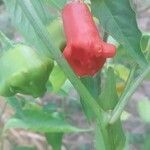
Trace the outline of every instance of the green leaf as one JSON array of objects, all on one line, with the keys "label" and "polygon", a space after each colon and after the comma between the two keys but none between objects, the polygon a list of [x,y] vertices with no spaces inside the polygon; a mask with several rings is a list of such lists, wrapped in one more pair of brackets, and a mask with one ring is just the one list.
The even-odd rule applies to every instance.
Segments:
[{"label": "green leaf", "polygon": [[84,84],[94,98],[97,99],[99,94],[100,94],[101,80],[99,72],[96,76],[92,77],[87,77],[81,78],[82,83]]},{"label": "green leaf", "polygon": [[118,97],[116,89],[116,82],[114,72],[112,68],[110,66],[107,71],[107,76],[106,80],[105,85],[102,90],[101,93],[100,97],[99,98],[99,103],[102,107],[104,110],[109,111],[107,110],[112,110],[116,105],[118,101]]},{"label": "green leaf", "polygon": [[141,118],[145,123],[150,123],[150,102],[146,97],[145,99],[138,102],[138,111]]},{"label": "green leaf", "polygon": [[55,92],[59,91],[62,86],[65,82],[67,78],[66,77],[64,73],[57,64],[56,66],[55,64],[55,66],[52,71],[49,79],[53,87],[53,91]]},{"label": "green leaf", "polygon": [[123,64],[127,66],[130,66],[135,63],[134,59],[129,55],[127,55],[126,50],[122,45],[120,45],[118,46],[116,52],[117,50],[116,56],[114,58],[114,64],[118,64],[116,63],[120,64]]},{"label": "green leaf", "polygon": [[149,46],[149,50],[150,48],[150,43],[149,45],[150,41],[150,35],[143,35],[141,41],[141,47],[143,51],[148,50],[148,44]]},{"label": "green leaf", "polygon": [[63,135],[63,133],[47,133],[45,134],[48,144],[50,144],[52,146],[53,150],[61,150],[62,141]]},{"label": "green leaf", "polygon": [[121,44],[122,44],[125,49],[130,56],[132,56],[137,62],[137,63],[141,65],[142,67],[146,65],[146,60],[140,48],[140,42],[142,34],[141,33],[137,26],[136,17],[135,13],[131,8],[129,1],[130,0],[91,0],[92,4],[91,6],[93,14],[99,19],[101,24],[106,31]]},{"label": "green leaf", "polygon": [[47,103],[45,103],[47,104],[43,106],[43,111],[50,113],[58,112],[57,111],[58,107],[57,106],[55,103],[49,102]]},{"label": "green leaf", "polygon": [[12,150],[36,150],[36,148],[24,147],[17,147]]},{"label": "green leaf", "polygon": [[112,125],[108,126],[107,130],[109,139],[110,141],[110,143],[114,150],[122,150],[124,148],[126,139],[124,133],[121,122],[119,119],[117,122],[116,122]]},{"label": "green leaf", "polygon": [[69,94],[71,90],[75,89],[74,88],[70,81],[67,79],[66,80],[59,91],[56,93],[59,95],[65,97],[69,95],[69,98],[71,96],[72,99],[75,99],[75,97],[70,95]]},{"label": "green leaf", "polygon": [[121,64],[116,64],[114,68],[115,70],[115,72],[122,80],[127,81],[130,71],[127,67]]},{"label": "green leaf", "polygon": [[67,79],[65,83],[62,87],[63,90],[67,93],[71,92],[69,91],[73,89],[74,89],[74,88],[70,81]]},{"label": "green leaf", "polygon": [[[112,68],[110,66],[107,71],[107,76],[105,84],[105,86],[102,90],[102,92],[99,98],[99,103],[102,108],[106,111],[108,111],[113,110],[116,105],[118,101],[118,97],[116,89],[116,82],[114,72]],[[120,150],[123,149],[125,142],[125,136],[122,127],[121,122],[119,119],[118,121],[111,125],[107,125],[105,133],[106,132],[107,141],[104,141],[105,145],[107,143],[111,145],[112,149],[116,150]],[[106,140],[105,138],[104,140]]]},{"label": "green leaf", "polygon": [[[81,78],[81,82],[83,83],[90,93],[94,98],[94,99],[98,99],[99,93],[100,95],[100,92],[101,80],[99,72],[96,76],[92,77],[85,77]],[[89,120],[93,118],[94,116],[93,112],[91,110],[86,104],[82,103],[82,99],[81,102],[81,103],[85,114]]]},{"label": "green leaf", "polygon": [[68,0],[42,0],[48,2],[51,6],[55,8],[60,9],[64,6],[67,1]]},{"label": "green leaf", "polygon": [[7,121],[4,128],[4,131],[11,128],[19,128],[43,133],[48,132],[83,132],[88,131],[88,129],[80,129],[73,126],[67,123],[63,118],[59,116],[58,116],[55,112],[53,116],[52,114],[46,112],[41,109],[33,109],[33,111],[30,107],[30,109],[26,109],[22,111],[22,115],[20,117],[20,115],[15,116]]},{"label": "green leaf", "polygon": [[13,107],[15,110],[17,114],[21,114],[22,112],[23,101],[21,100],[19,100],[15,97],[7,97],[6,99],[9,105]]},{"label": "green leaf", "polygon": [[[2,32],[1,31],[0,29],[0,45],[2,45],[3,50],[2,48],[0,51],[0,55],[2,51],[3,53],[3,51],[8,50],[8,49],[13,47],[13,42],[9,40],[11,39],[8,39],[8,37],[6,37],[6,35]],[[1,47],[2,46],[0,46],[0,47]]]},{"label": "green leaf", "polygon": [[[18,28],[21,33],[24,37],[29,45],[31,45],[35,47],[37,51],[39,52],[39,54],[44,55],[44,56],[50,56],[49,50],[47,48],[43,43],[40,38],[37,36],[37,34],[35,30],[31,24],[26,15],[24,13],[20,6],[19,6],[19,4],[17,0],[10,1],[10,0],[4,0],[6,7],[9,12],[11,16],[11,18],[14,24],[16,25],[17,28]],[[46,15],[44,15],[45,13],[49,14],[48,11],[47,12],[44,12],[42,13],[42,11],[44,8],[41,10],[40,8],[45,6],[41,6],[41,7],[38,6],[40,5],[40,2],[38,2],[38,4],[37,4],[34,2],[34,4],[36,4],[36,5],[33,5],[36,12],[40,12],[40,13],[38,13],[39,16],[38,16],[40,21],[43,22],[43,20],[47,20],[47,16]],[[42,17],[45,16],[45,18]],[[43,18],[43,20],[40,19]],[[44,11],[46,11],[46,9]],[[33,0],[32,3],[33,3]]]},{"label": "green leaf", "polygon": [[95,150],[105,150],[105,145],[103,139],[103,137],[100,131],[99,130],[98,126],[95,130]]},{"label": "green leaf", "polygon": [[150,61],[150,33],[144,33],[142,38],[141,41],[141,47],[144,52],[145,52],[146,57],[149,63]]},{"label": "green leaf", "polygon": [[36,12],[38,15],[38,16],[43,23],[45,25],[49,23],[49,21],[53,19],[53,17],[54,16],[50,15],[48,8],[46,7],[46,3],[42,0],[38,0],[38,4],[37,1],[31,0],[31,2],[33,6],[34,7]]}]

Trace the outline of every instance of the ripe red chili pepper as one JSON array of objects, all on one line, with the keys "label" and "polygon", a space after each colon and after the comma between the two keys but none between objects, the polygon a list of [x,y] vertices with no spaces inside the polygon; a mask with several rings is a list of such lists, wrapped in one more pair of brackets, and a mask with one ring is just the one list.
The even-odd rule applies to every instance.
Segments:
[{"label": "ripe red chili pepper", "polygon": [[115,54],[115,47],[114,45],[103,42],[100,36],[97,28],[93,20],[92,15],[87,6],[87,5],[80,1],[76,1],[66,4],[62,12],[64,28],[67,40],[67,45],[63,53],[68,62],[74,70],[78,76],[91,76],[101,69],[104,64],[106,60],[106,58],[113,57]]}]

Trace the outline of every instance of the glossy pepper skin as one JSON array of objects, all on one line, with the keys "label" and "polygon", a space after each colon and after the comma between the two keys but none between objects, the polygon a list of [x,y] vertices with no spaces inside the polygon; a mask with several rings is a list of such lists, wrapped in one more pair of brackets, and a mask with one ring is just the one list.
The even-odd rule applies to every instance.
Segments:
[{"label": "glossy pepper skin", "polygon": [[95,24],[92,16],[87,5],[82,2],[78,1],[74,1],[67,4],[65,6],[62,12],[63,21],[65,34],[67,39],[67,45],[63,53],[68,62],[71,66],[77,75],[82,77],[83,76],[92,76],[102,68],[107,58],[113,57],[115,54],[115,47],[114,45],[103,42],[100,36],[97,28]]},{"label": "glossy pepper skin", "polygon": [[32,95],[33,97],[37,97],[41,96],[45,93],[46,89],[46,83],[49,77],[51,71],[53,67],[53,62],[51,59],[47,58],[40,58],[34,50],[27,46],[20,44],[18,44],[4,52],[0,57],[0,68],[4,68],[0,72],[0,95],[7,97],[15,95],[17,93]]}]

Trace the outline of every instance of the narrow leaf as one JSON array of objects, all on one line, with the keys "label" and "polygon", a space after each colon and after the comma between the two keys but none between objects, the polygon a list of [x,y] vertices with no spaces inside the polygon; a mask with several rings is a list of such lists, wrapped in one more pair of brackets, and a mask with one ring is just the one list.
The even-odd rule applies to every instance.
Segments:
[{"label": "narrow leaf", "polygon": [[97,127],[95,131],[95,150],[105,150],[105,143],[104,145],[103,137],[100,131],[99,132],[99,127]]},{"label": "narrow leaf", "polygon": [[[9,0],[4,0],[6,6],[11,16],[11,18],[13,22],[25,38],[28,44],[29,44],[35,47],[38,52],[42,55],[46,56],[50,56],[49,50],[47,48],[43,43],[39,37],[38,37],[36,32],[32,25],[31,24],[27,17],[22,10],[20,6],[18,1],[16,0],[11,1]],[[40,16],[38,16],[40,21],[43,22],[40,18],[43,18],[43,20],[47,20],[47,19],[46,15],[43,14],[47,12],[45,12],[38,14]],[[34,4],[35,10],[36,12],[40,12],[43,11],[39,9],[42,8],[38,6],[41,4],[36,4],[38,2],[36,0],[35,6]],[[45,19],[42,17],[45,16]],[[31,2],[33,3],[33,1]],[[41,6],[43,7],[45,6]]]},{"label": "narrow leaf", "polygon": [[116,84],[115,75],[113,70],[110,66],[107,71],[107,76],[104,88],[102,89],[101,94],[99,99],[99,103],[103,108],[105,110],[112,110],[114,108],[118,101],[118,97],[116,89]]},{"label": "narrow leaf", "polygon": [[56,65],[53,69],[53,71],[52,71],[49,79],[53,87],[53,91],[55,92],[59,91],[61,87],[65,82],[67,78],[66,77],[63,71],[62,71],[58,65]]},{"label": "narrow leaf", "polygon": [[142,66],[145,66],[146,64],[146,60],[140,48],[140,42],[142,35],[137,25],[135,12],[132,9],[130,5],[129,0],[92,0],[92,11],[97,18],[99,19],[101,24],[106,31],[110,34],[121,44],[122,44],[128,54],[134,58],[137,62],[139,64]]},{"label": "narrow leaf", "polygon": [[15,110],[17,114],[21,114],[22,112],[22,101],[20,100],[18,100],[14,97],[9,97],[5,99],[7,100],[7,101],[10,106],[12,106]]},{"label": "narrow leaf", "polygon": [[0,49],[0,53],[3,52],[4,49],[5,52],[5,50],[9,50],[8,49],[13,47],[13,42],[9,40],[11,39],[8,39],[4,33],[0,31],[0,43],[2,46],[3,50],[1,52],[1,50]]},{"label": "narrow leaf", "polygon": [[48,2],[48,4],[49,4],[53,7],[59,9],[61,9],[67,1],[68,0],[42,0]]},{"label": "narrow leaf", "polygon": [[42,0],[38,0],[38,4],[36,0],[31,0],[31,2],[33,6],[34,7],[36,12],[43,23],[45,25],[49,23],[49,21],[53,19],[52,13],[51,15],[49,12],[48,7],[46,7],[46,3]]},{"label": "narrow leaf", "polygon": [[12,150],[36,150],[36,148],[25,147],[21,146],[23,147],[16,147]]},{"label": "narrow leaf", "polygon": [[61,150],[62,141],[63,135],[63,133],[46,133],[45,135],[48,143],[52,146],[53,150]]},{"label": "narrow leaf", "polygon": [[89,131],[86,129],[80,129],[73,126],[67,123],[63,118],[57,117],[54,116],[39,109],[40,110],[36,109],[32,110],[30,109],[26,109],[25,111],[24,109],[21,116],[16,116],[8,120],[5,125],[4,130],[4,131],[11,128],[19,128],[28,130],[33,131],[44,133],[47,132],[57,132],[55,133],[64,132],[82,132]]},{"label": "narrow leaf", "polygon": [[121,64],[116,64],[114,68],[115,69],[115,73],[124,81],[127,81],[128,75],[129,77],[130,70],[125,66]]},{"label": "narrow leaf", "polygon": [[[118,101],[118,97],[116,89],[116,83],[115,76],[114,72],[112,68],[108,68],[107,72],[107,76],[104,88],[103,87],[102,92],[99,98],[99,103],[105,111],[108,111],[113,110],[116,105]],[[108,125],[105,132],[107,139],[108,140],[103,142],[106,143],[110,144],[112,149],[119,150],[123,149],[125,142],[125,136],[122,127],[121,121],[119,119],[118,121],[111,125]],[[104,138],[103,140],[105,140]]]},{"label": "narrow leaf", "polygon": [[[148,50],[146,51],[150,51],[149,48],[150,50],[150,43],[149,45],[150,41],[150,34],[148,35],[143,35],[141,41],[141,47],[143,51]],[[148,46],[149,46],[149,47],[148,48]]]},{"label": "narrow leaf", "polygon": [[[98,99],[99,93],[100,95],[100,91],[101,81],[100,75],[99,72],[96,76],[92,77],[85,77],[81,78],[82,83],[83,83],[90,93],[95,99]],[[95,117],[94,116],[94,115],[92,111],[87,105],[82,102],[82,99],[81,101],[81,105],[82,103],[83,110],[88,119],[89,120]]]}]

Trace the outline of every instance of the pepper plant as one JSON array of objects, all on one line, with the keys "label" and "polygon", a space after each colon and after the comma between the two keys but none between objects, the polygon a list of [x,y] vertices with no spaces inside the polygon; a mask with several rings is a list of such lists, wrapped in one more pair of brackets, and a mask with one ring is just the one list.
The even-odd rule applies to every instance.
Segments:
[{"label": "pepper plant", "polygon": [[[7,97],[6,100],[16,110],[16,114],[5,124],[3,131],[4,132],[11,128],[21,128],[37,132],[44,133],[47,140],[54,150],[60,150],[64,133],[72,132],[95,132],[95,144],[94,149],[99,150],[124,150],[126,140],[120,117],[132,95],[146,76],[150,73],[149,59],[150,49],[147,47],[142,49],[142,34],[137,25],[136,19],[136,15],[134,11],[130,0],[92,0],[90,1],[76,0],[69,1],[65,0],[4,0],[5,5],[11,16],[12,20],[16,27],[24,37],[25,41],[23,45],[12,43],[2,32],[0,37],[3,47],[3,51],[1,51],[0,60],[1,69],[6,71],[0,73],[0,94]],[[27,94],[35,97],[39,97],[44,94],[46,84],[48,91],[59,93],[62,85],[68,79],[77,92],[78,92],[84,113],[92,127],[87,129],[81,129],[71,125],[66,121],[64,116],[55,109],[47,109],[34,103],[26,102],[23,94]],[[51,84],[52,89],[48,87]],[[120,88],[120,80],[122,84]]]}]

